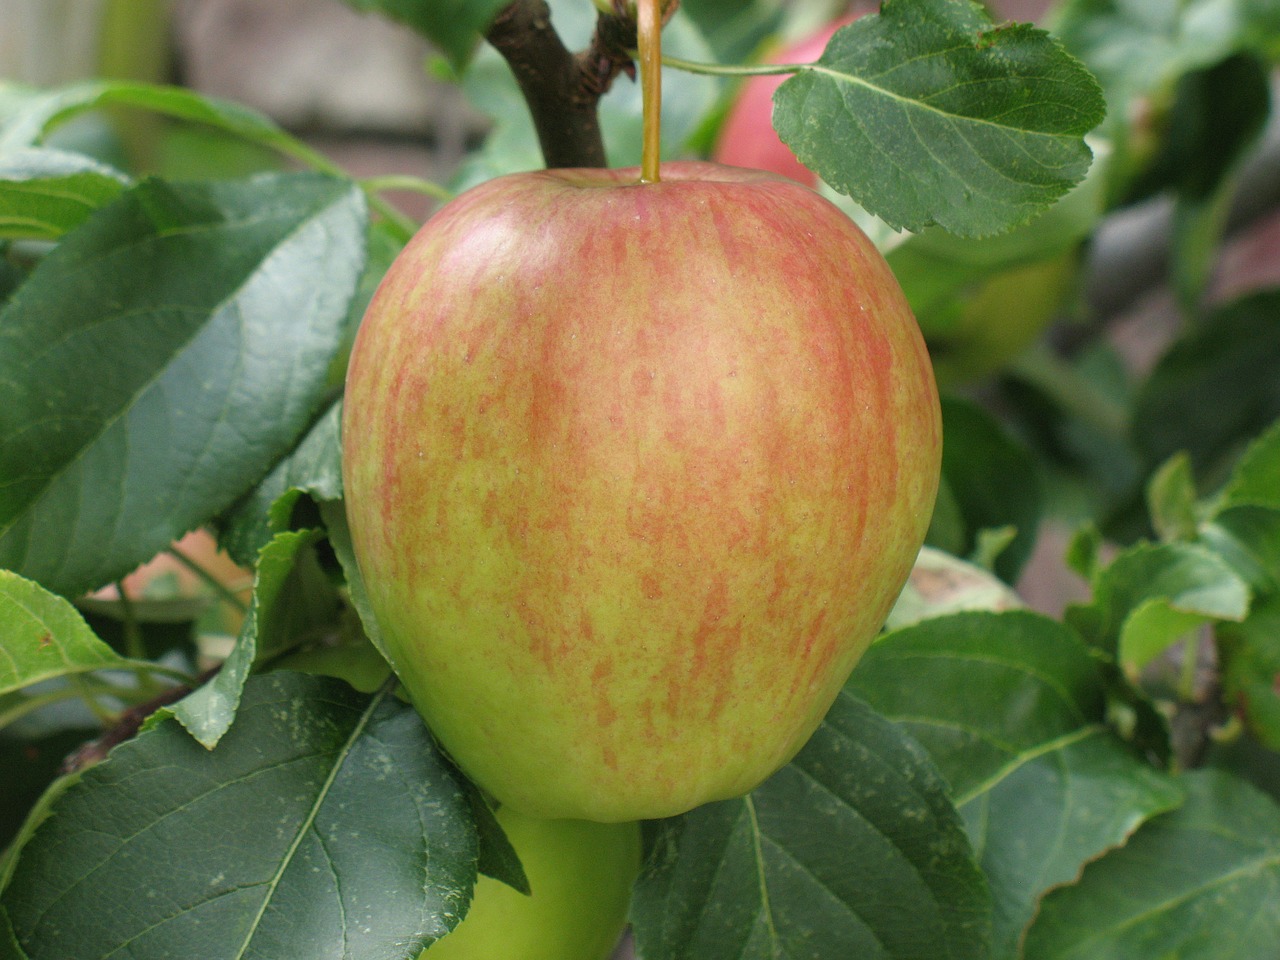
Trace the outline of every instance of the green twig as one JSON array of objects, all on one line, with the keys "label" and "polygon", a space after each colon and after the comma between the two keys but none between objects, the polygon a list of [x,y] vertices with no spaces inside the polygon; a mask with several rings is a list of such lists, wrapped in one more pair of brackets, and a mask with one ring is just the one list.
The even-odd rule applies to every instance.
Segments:
[{"label": "green twig", "polygon": [[218,595],[220,599],[242,614],[248,614],[248,605],[230,588],[193,559],[188,556],[176,545],[170,545],[167,552],[195,574]]},{"label": "green twig", "polygon": [[123,636],[127,656],[140,660],[146,660],[148,656],[134,605],[128,594],[123,579],[116,582],[121,607]]}]

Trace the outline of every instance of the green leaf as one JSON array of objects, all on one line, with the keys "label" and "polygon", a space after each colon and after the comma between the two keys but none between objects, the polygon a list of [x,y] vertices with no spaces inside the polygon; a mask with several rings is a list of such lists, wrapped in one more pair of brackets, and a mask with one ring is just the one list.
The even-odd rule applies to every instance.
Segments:
[{"label": "green leaf", "polygon": [[96,80],[72,85],[24,99],[21,106],[0,128],[0,156],[25,148],[39,145],[56,127],[85,112],[104,107],[130,107],[216,128],[308,163],[317,169],[332,173],[338,169],[297,139],[288,134],[266,116],[238,103],[202,95],[188,89],[125,81]]},{"label": "green leaf", "polygon": [[319,530],[279,533],[262,551],[257,560],[252,603],[235,647],[212,679],[175,704],[156,711],[147,721],[148,729],[171,717],[176,718],[196,740],[209,749],[215,747],[232,724],[251,669],[261,652],[283,646],[285,638],[291,633],[291,619],[300,617],[318,623],[326,622],[334,612],[334,603],[301,596],[296,588],[299,578],[299,566],[307,555],[303,552],[322,537]]},{"label": "green leaf", "polygon": [[0,157],[0,238],[54,240],[78,226],[93,212],[117,197],[129,182],[126,176],[113,168],[85,156],[49,148],[16,151]]},{"label": "green leaf", "polygon": [[1161,540],[1171,542],[1194,540],[1196,536],[1199,522],[1197,503],[1197,493],[1189,459],[1185,454],[1178,454],[1171,458],[1152,475],[1147,486],[1147,499],[1153,525]]},{"label": "green leaf", "polygon": [[784,142],[826,182],[896,228],[919,230],[933,223],[963,236],[993,235],[1027,221],[1085,177],[1092,157],[1082,138],[1104,118],[1101,93],[1088,71],[1045,32],[1026,25],[995,25],[978,5],[944,0],[886,0],[878,16],[865,16],[837,32],[817,64],[787,79],[775,94],[774,124]]},{"label": "green leaf", "polygon": [[771,960],[778,957],[848,960],[852,958],[986,958],[990,904],[955,811],[945,798],[945,786],[919,746],[851,696],[841,694],[819,730],[794,761],[747,797],[703,806],[686,815],[657,823],[652,853],[636,888],[631,917],[640,951],[648,960]]},{"label": "green leaf", "polygon": [[365,635],[394,669],[395,663],[382,640],[381,635],[356,558],[343,501],[322,501],[319,505],[320,514],[326,529],[330,544],[343,571],[351,605],[356,611]]},{"label": "green leaf", "polygon": [[409,26],[437,45],[448,55],[457,71],[465,67],[476,47],[482,34],[498,12],[509,4],[510,0],[345,0],[349,5],[360,11],[377,12]]},{"label": "green leaf", "polygon": [[1159,464],[1181,450],[1187,451],[1198,476],[1208,476],[1252,438],[1280,418],[1280,378],[1274,375],[1280,367],[1280,290],[1269,290],[1240,299],[1215,311],[1165,353],[1143,385],[1136,402],[1133,427],[1135,442],[1149,464]]},{"label": "green leaf", "polygon": [[22,738],[0,734],[0,768],[6,772],[0,783],[0,852],[4,850],[20,831],[27,813],[39,799],[44,790],[58,775],[64,759],[86,741],[100,734],[100,729],[64,730],[38,737]]},{"label": "green leaf", "polygon": [[1250,600],[1249,585],[1216,553],[1197,544],[1174,543],[1157,545],[1139,544],[1124,551],[1095,576],[1093,603],[1068,610],[1068,619],[1097,647],[1140,669],[1181,637],[1203,624],[1219,621],[1239,621],[1247,614]]},{"label": "green leaf", "polygon": [[942,474],[965,522],[965,538],[958,552],[968,554],[977,546],[979,532],[984,529],[1011,526],[1017,529],[1015,540],[998,556],[994,572],[1007,583],[1014,582],[1034,546],[1042,507],[1041,486],[1036,464],[1029,452],[1003,430],[991,415],[972,402],[945,396],[942,401],[944,442],[943,449]]},{"label": "green leaf", "polygon": [[1081,731],[1079,736],[1046,745],[1045,751],[1028,759],[1000,781],[959,808],[996,903],[993,958],[1018,958],[1017,942],[1035,915],[1039,898],[1052,888],[1075,880],[1083,865],[1106,851],[1123,845],[1145,820],[1180,806],[1183,796],[1175,780],[1140,762],[1114,734],[1095,726]]},{"label": "green leaf", "polygon": [[1251,444],[1235,465],[1230,480],[1215,505],[1218,513],[1233,508],[1245,506],[1263,507],[1274,510],[1280,510],[1280,420],[1277,420]]},{"label": "green leaf", "polygon": [[871,647],[851,675],[847,688],[902,726],[927,749],[957,798],[971,799],[1050,743],[1078,736],[1081,731],[1099,723],[1105,715],[1105,687],[1096,662],[1074,634],[1058,622],[1028,610],[999,612],[966,612],[923,621],[884,636]]},{"label": "green leaf", "polygon": [[875,644],[855,670],[848,686],[916,736],[948,779],[994,897],[993,958],[1014,958],[1019,936],[1034,914],[1038,897],[1051,887],[1076,877],[1082,864],[1121,842],[1146,818],[1177,805],[1181,796],[1168,778],[1136,759],[1131,749],[1104,725],[1107,686],[1096,662],[1077,637],[1057,622],[1032,612],[965,613],[927,621],[889,634]]},{"label": "green leaf", "polygon": [[0,561],[61,593],[75,594],[117,578],[232,502],[289,450],[317,413],[363,259],[365,209],[362,194],[349,182],[313,174],[267,175],[246,181],[183,185],[144,181],[94,216],[44,259],[0,315]]},{"label": "green leaf", "polygon": [[67,790],[24,848],[0,903],[0,929],[7,918],[23,950],[35,957],[163,956],[267,958],[340,956],[354,960],[404,960],[449,931],[467,908],[476,872],[477,842],[466,794],[413,709],[388,696],[370,698],[335,680],[282,672],[249,681],[236,725],[211,752],[198,745],[175,722],[168,722],[120,746]]},{"label": "green leaf", "polygon": [[0,674],[0,695],[44,680],[102,669],[123,667],[129,664],[93,633],[75,608],[66,600],[49,592],[39,585],[7,570],[0,570]]},{"label": "green leaf", "polygon": [[1026,939],[1025,960],[1129,960],[1136,958],[1176,957],[1180,960],[1273,960],[1280,937],[1280,805],[1241,780],[1219,771],[1193,771],[1183,778],[1188,800],[1181,809],[1152,820],[1124,847],[1087,866],[1079,882],[1048,894]]},{"label": "green leaf", "polygon": [[294,451],[283,460],[251,491],[237,502],[219,523],[219,544],[238,563],[251,567],[258,552],[278,533],[287,529],[293,509],[299,497],[304,494],[317,501],[341,499],[342,493],[340,428],[342,405],[339,399],[333,403],[303,438]]}]

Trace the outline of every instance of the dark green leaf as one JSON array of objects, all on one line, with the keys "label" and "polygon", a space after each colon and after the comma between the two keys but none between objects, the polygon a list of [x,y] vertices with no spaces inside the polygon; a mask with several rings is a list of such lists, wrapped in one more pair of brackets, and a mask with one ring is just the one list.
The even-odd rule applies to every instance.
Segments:
[{"label": "dark green leaf", "polygon": [[1026,938],[1025,960],[1125,960],[1174,957],[1184,960],[1273,960],[1280,937],[1280,806],[1245,782],[1222,772],[1203,770],[1183,777],[1188,796],[1183,808],[1150,821],[1124,846],[1086,867],[1078,883],[1049,893]]},{"label": "dark green leaf", "polygon": [[340,564],[344,574],[351,604],[356,611],[366,636],[394,668],[395,664],[381,640],[381,636],[355,556],[344,501],[322,501],[319,505],[321,516],[326,528],[329,541]]},{"label": "dark green leaf", "polygon": [[991,416],[975,404],[952,397],[944,397],[942,404],[944,438],[942,472],[965,523],[965,537],[961,552],[970,553],[976,545],[979,531],[987,528],[1011,526],[1018,530],[1015,539],[998,557],[994,571],[1007,583],[1013,583],[1034,546],[1041,510],[1041,488],[1036,464],[1028,451],[1004,431]]},{"label": "dark green leaf", "polygon": [[1081,731],[1099,723],[1105,715],[1105,688],[1097,664],[1078,638],[1058,622],[1027,610],[1000,613],[968,612],[923,621],[885,636],[871,647],[851,675],[848,688],[907,729],[929,752],[956,796],[967,800],[1042,751],[1045,744],[1079,736]]},{"label": "dark green leaf", "polygon": [[498,880],[527,895],[532,892],[525,870],[513,846],[486,800],[474,785],[467,784],[479,841],[478,866],[479,872]]},{"label": "dark green leaf", "polygon": [[873,646],[852,675],[849,686],[907,729],[924,745],[950,782],[994,897],[994,958],[1013,958],[1017,941],[1044,890],[1075,877],[1082,864],[1123,841],[1145,819],[1178,803],[1179,793],[1164,776],[1137,760],[1129,747],[1105,726],[1106,683],[1097,663],[1077,637],[1057,622],[1029,611],[998,614],[967,613],[925,621],[887,635]]},{"label": "dark green leaf", "polygon": [[247,181],[178,186],[144,181],[94,216],[44,259],[0,315],[0,561],[63,593],[76,593],[115,579],[232,502],[290,448],[317,413],[363,259],[365,209],[361,193],[347,181],[310,174],[264,176]]},{"label": "dark green leaf", "polygon": [[745,798],[707,805],[681,817],[659,823],[654,850],[637,885],[632,917],[638,945],[646,960],[771,960],[782,957],[840,960],[986,958],[991,905],[943,783],[919,746],[852,697],[841,695],[817,733],[791,764]]},{"label": "dark green leaf", "polygon": [[1183,449],[1189,453],[1197,475],[1204,477],[1280,416],[1280,378],[1274,374],[1280,367],[1280,291],[1272,290],[1248,296],[1218,310],[1172,347],[1159,361],[1138,395],[1133,424],[1135,441],[1150,465],[1159,463]]},{"label": "dark green leaf", "polygon": [[438,46],[448,55],[456,69],[461,70],[469,60],[482,34],[498,12],[509,4],[511,0],[345,0],[355,9],[368,12],[377,12],[408,25]]},{"label": "dark green leaf", "polygon": [[172,706],[157,711],[146,722],[152,728],[169,717],[175,717],[204,747],[213,748],[232,725],[251,667],[262,652],[284,646],[288,637],[298,631],[298,619],[305,624],[328,622],[336,610],[334,598],[308,596],[311,591],[299,587],[307,581],[307,562],[314,566],[314,557],[306,550],[322,536],[319,530],[279,533],[263,550],[257,559],[252,605],[234,649],[211,680]]},{"label": "dark green leaf", "polygon": [[1076,879],[1082,866],[1105,851],[1123,844],[1146,819],[1179,806],[1183,795],[1174,780],[1139,761],[1115,735],[1097,726],[1083,729],[1078,736],[1047,744],[996,784],[969,800],[960,809],[995,902],[993,958],[1016,959],[1018,942],[1035,913],[1039,897],[1051,888]]},{"label": "dark green leaf", "polygon": [[0,695],[44,680],[79,673],[125,666],[127,662],[96,636],[69,602],[10,571],[0,569]]},{"label": "dark green leaf", "polygon": [[23,850],[0,906],[25,951],[36,957],[184,957],[277,960],[286,957],[404,960],[451,929],[466,910],[476,872],[477,842],[465,793],[413,710],[392,697],[363,697],[341,681],[283,672],[249,681],[236,725],[211,752],[170,721],[124,744],[67,790]]},{"label": "dark green leaf", "polygon": [[918,230],[933,223],[965,237],[995,234],[1024,222],[1065,194],[1088,170],[1092,156],[1082,137],[1103,119],[1103,102],[1096,81],[1046,33],[1026,25],[994,25],[978,5],[944,0],[886,0],[878,16],[865,16],[838,31],[817,64],[785,81],[775,95],[774,123],[783,141],[825,181],[895,227]]},{"label": "dark green leaf", "polygon": [[62,730],[37,738],[22,738],[0,735],[0,768],[6,772],[0,783],[0,851],[4,850],[18,832],[28,811],[58,774],[64,759],[82,744],[100,733],[97,729]]},{"label": "dark green leaf", "polygon": [[49,148],[19,150],[0,157],[0,238],[53,240],[79,225],[94,211],[115,198],[128,183],[128,178],[115,169],[85,156]]}]

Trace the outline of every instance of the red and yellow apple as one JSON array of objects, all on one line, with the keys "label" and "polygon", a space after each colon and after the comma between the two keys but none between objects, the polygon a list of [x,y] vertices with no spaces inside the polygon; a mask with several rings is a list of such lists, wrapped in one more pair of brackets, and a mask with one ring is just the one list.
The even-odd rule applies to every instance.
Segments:
[{"label": "red and yellow apple", "polygon": [[419,960],[606,960],[612,954],[625,925],[633,884],[640,869],[641,847],[638,823],[605,824],[570,820],[543,820],[525,817],[505,806],[495,814],[521,860],[532,893],[526,896],[494,878],[479,876],[470,909],[457,928],[423,952]]},{"label": "red and yellow apple", "polygon": [[641,183],[636,170],[558,170],[499,177],[459,196],[430,219],[391,267],[363,318],[348,373],[343,425],[346,504],[356,554],[388,658],[434,733],[464,771],[507,806],[535,817],[621,821],[667,816],[751,790],[792,757],[809,737],[890,610],[924,538],[938,482],[941,436],[937,392],[924,343],[901,290],[880,254],[848,218],[818,194],[783,177],[706,163],[671,163],[658,183]]}]

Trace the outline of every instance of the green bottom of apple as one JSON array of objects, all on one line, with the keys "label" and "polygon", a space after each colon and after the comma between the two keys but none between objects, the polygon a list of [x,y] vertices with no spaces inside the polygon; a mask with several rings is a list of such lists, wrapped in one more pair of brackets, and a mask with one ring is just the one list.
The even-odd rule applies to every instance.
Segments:
[{"label": "green bottom of apple", "polygon": [[632,887],[640,865],[639,823],[602,824],[584,821],[532,819],[504,807],[496,815],[522,862],[533,894],[527,896],[488,876],[479,877],[470,911],[455,930],[422,953],[420,960],[608,960],[625,925]]}]

